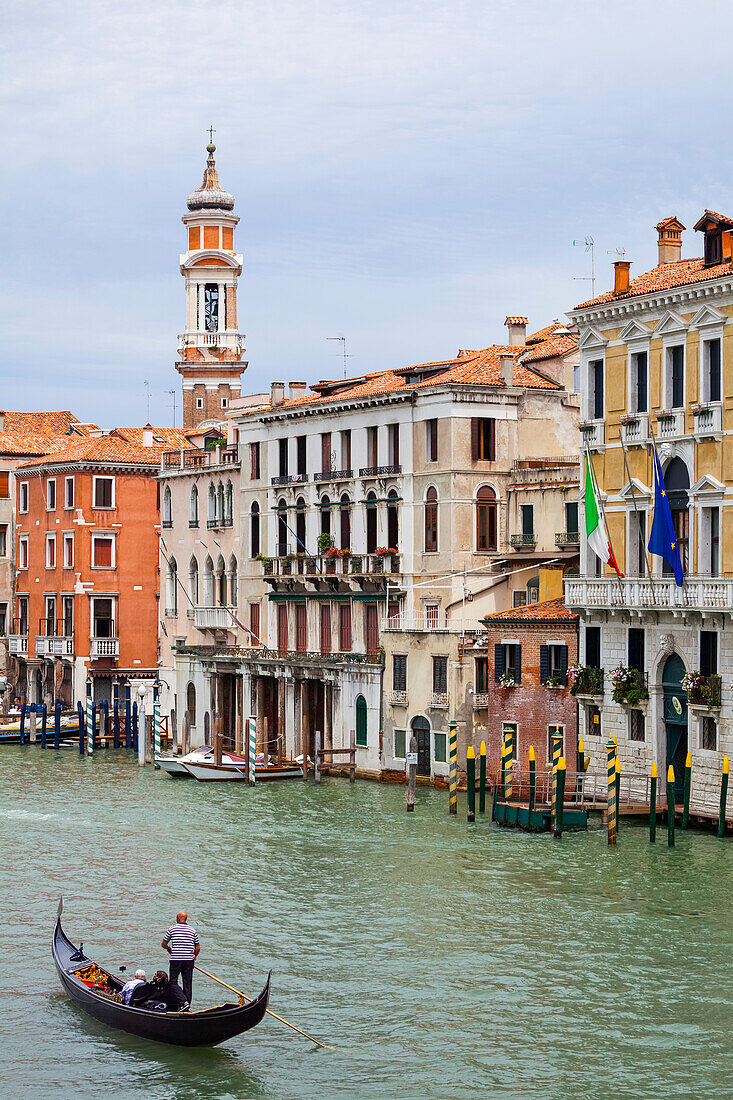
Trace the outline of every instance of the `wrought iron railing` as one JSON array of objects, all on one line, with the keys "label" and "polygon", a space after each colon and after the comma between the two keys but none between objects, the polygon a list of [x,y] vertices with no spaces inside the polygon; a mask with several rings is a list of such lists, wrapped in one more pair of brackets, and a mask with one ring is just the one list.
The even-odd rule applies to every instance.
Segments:
[{"label": "wrought iron railing", "polygon": [[536,536],[533,532],[531,533],[514,534],[510,536],[510,543],[513,549],[518,549],[533,548],[536,544]]},{"label": "wrought iron railing", "polygon": [[590,666],[584,666],[572,681],[571,686],[571,693],[574,695],[590,695],[599,696],[604,694],[604,678],[605,674],[604,669]]},{"label": "wrought iron railing", "polygon": [[293,484],[302,484],[307,483],[308,477],[306,473],[298,473],[294,474],[282,475],[271,478],[271,486],[283,486]]},{"label": "wrought iron railing", "polygon": [[353,470],[349,469],[335,470],[323,471],[314,473],[313,481],[320,482],[343,480],[348,480],[353,478]]},{"label": "wrought iron railing", "polygon": [[376,477],[395,476],[401,474],[401,465],[397,464],[388,466],[378,466],[363,468],[359,469],[359,476],[363,478],[370,477]]}]

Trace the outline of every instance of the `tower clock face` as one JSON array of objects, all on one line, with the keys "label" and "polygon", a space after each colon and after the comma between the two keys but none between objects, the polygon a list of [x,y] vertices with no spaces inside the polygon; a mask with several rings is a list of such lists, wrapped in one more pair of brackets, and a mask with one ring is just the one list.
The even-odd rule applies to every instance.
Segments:
[{"label": "tower clock face", "polygon": [[206,331],[213,332],[218,330],[218,318],[219,292],[217,284],[205,284],[205,323]]}]

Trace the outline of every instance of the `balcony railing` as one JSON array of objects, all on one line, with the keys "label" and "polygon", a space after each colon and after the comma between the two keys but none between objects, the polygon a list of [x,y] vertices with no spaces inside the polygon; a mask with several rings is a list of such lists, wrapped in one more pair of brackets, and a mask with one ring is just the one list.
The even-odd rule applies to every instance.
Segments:
[{"label": "balcony railing", "polygon": [[579,695],[602,696],[604,693],[604,669],[591,666],[585,666],[579,670],[578,674],[571,679],[571,693],[576,696]]},{"label": "balcony railing", "polygon": [[693,405],[694,429],[695,435],[699,438],[719,436],[722,432],[722,405],[718,403]]},{"label": "balcony railing", "polygon": [[161,522],[161,527],[164,529],[171,529],[173,526],[173,522],[172,518],[164,518]]},{"label": "balcony railing", "polygon": [[377,554],[339,556],[292,554],[289,544],[277,544],[278,553],[272,558],[262,557],[263,573],[264,577],[282,577],[299,576],[303,577],[342,576],[362,577],[399,574],[401,566],[400,554],[377,555]]},{"label": "balcony railing", "polygon": [[292,474],[282,475],[271,478],[271,486],[284,486],[294,484],[305,484],[308,480],[308,475],[305,473]]},{"label": "balcony railing", "polygon": [[18,655],[27,654],[28,650],[28,634],[10,634],[8,637],[8,650],[11,655]]},{"label": "balcony railing", "polygon": [[685,411],[682,409],[661,411],[656,413],[657,427],[657,439],[664,440],[677,438],[685,434]]},{"label": "balcony railing", "polygon": [[691,688],[688,694],[688,701],[691,706],[696,706],[712,709],[721,708],[721,695],[722,681],[720,675],[708,675],[700,678],[700,682],[695,687]]},{"label": "balcony railing", "polygon": [[69,656],[73,655],[74,648],[73,643],[73,636],[58,636],[38,635],[36,638],[36,656],[40,657]]},{"label": "balcony railing", "polygon": [[447,621],[444,615],[437,617],[421,615],[423,616],[393,616],[381,619],[381,630],[388,632],[418,633],[429,632],[433,633],[472,634],[485,631],[485,624],[478,620],[468,619],[462,621],[460,617]]},{"label": "balcony railing", "polygon": [[393,690],[390,695],[390,702],[392,705],[407,706],[408,702],[407,690]]},{"label": "balcony railing", "polygon": [[565,602],[568,607],[581,610],[590,609],[644,609],[657,610],[686,608],[703,611],[712,609],[729,610],[733,609],[733,578],[729,575],[718,578],[693,576],[686,576],[684,587],[677,587],[674,578],[663,577],[650,580],[646,578],[611,578],[565,579]]},{"label": "balcony railing", "polygon": [[209,466],[232,465],[238,463],[238,449],[236,444],[229,446],[222,446],[164,452],[162,456],[162,469],[195,469]]},{"label": "balcony railing", "polygon": [[194,626],[200,630],[217,630],[232,629],[234,624],[231,613],[226,607],[206,606],[196,606],[194,609]]},{"label": "balcony railing", "polygon": [[643,445],[649,440],[649,419],[647,413],[639,413],[637,414],[630,414],[622,419],[621,429],[623,443],[628,446],[636,446]]},{"label": "balcony railing", "polygon": [[543,457],[516,460],[513,465],[509,482],[514,485],[541,485],[546,482],[572,484],[578,483],[580,475],[580,465],[576,459],[562,456],[556,457],[549,456]]},{"label": "balcony railing", "polygon": [[514,550],[533,550],[536,545],[536,535],[533,533],[523,533],[521,534],[515,534],[510,536],[510,544]]},{"label": "balcony railing", "polygon": [[434,692],[430,696],[430,701],[429,705],[434,708],[443,709],[447,709],[449,706],[449,697],[448,693]]},{"label": "balcony railing", "polygon": [[343,480],[348,480],[353,479],[353,470],[349,469],[335,470],[323,471],[314,473],[314,482],[320,482]]},{"label": "balcony railing", "polygon": [[579,531],[566,531],[556,533],[555,538],[555,545],[560,548],[570,546],[570,547],[579,545]]},{"label": "balcony railing", "polygon": [[473,709],[485,709],[489,707],[490,694],[483,692],[473,694]]},{"label": "balcony railing", "polygon": [[227,516],[225,517],[216,517],[207,519],[207,529],[224,528],[228,528],[233,526],[233,516]]},{"label": "balcony railing", "polygon": [[394,476],[401,474],[401,465],[397,464],[388,466],[378,466],[363,468],[359,469],[359,476],[363,478]]},{"label": "balcony railing", "polygon": [[234,331],[200,332],[195,330],[190,330],[178,335],[178,353],[182,354],[189,347],[216,347],[243,351],[245,344],[244,336]]},{"label": "balcony railing", "polygon": [[91,648],[90,655],[92,659],[105,658],[119,658],[119,638],[111,637],[93,637],[91,640]]},{"label": "balcony railing", "polygon": [[602,446],[605,442],[605,420],[590,420],[580,424],[580,431],[582,444],[592,449]]}]

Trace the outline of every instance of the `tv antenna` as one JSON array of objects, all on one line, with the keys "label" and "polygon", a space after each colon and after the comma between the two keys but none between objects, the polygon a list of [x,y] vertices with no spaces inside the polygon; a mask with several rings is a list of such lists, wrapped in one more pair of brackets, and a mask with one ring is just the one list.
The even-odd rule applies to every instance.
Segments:
[{"label": "tv antenna", "polygon": [[346,351],[346,337],[342,335],[326,339],[329,341],[337,341],[341,343],[342,347],[341,353],[343,357],[344,367],[344,377],[347,378],[347,359],[353,356]]},{"label": "tv antenna", "polygon": [[572,242],[573,246],[584,247],[585,252],[590,253],[591,259],[591,275],[583,277],[574,277],[574,281],[591,281],[592,287],[592,297],[595,297],[595,255],[594,251],[595,245],[594,239],[589,234],[583,239],[574,239]]},{"label": "tv antenna", "polygon": [[174,389],[167,391],[172,396],[173,400],[173,428],[176,429],[176,397],[177,391]]},{"label": "tv antenna", "polygon": [[150,424],[150,384],[148,380],[144,380],[144,384],[146,388],[146,396],[147,418],[146,423]]}]

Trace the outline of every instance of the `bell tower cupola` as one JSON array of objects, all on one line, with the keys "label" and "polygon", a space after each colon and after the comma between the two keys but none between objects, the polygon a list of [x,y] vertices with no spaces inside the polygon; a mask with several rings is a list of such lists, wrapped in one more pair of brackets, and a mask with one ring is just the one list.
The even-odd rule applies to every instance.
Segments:
[{"label": "bell tower cupola", "polygon": [[234,249],[234,232],[240,218],[234,213],[235,197],[221,187],[214,158],[215,146],[211,140],[207,147],[208,156],[201,186],[187,197],[187,213],[182,218],[187,234],[187,252],[180,257],[180,270],[185,279],[186,305],[185,331],[179,335],[176,368],[182,377],[184,429],[192,429],[205,422],[222,420],[232,400],[240,396],[242,375],[248,364],[243,361],[244,337],[238,330],[237,313],[237,282],[242,270],[243,257]]}]

